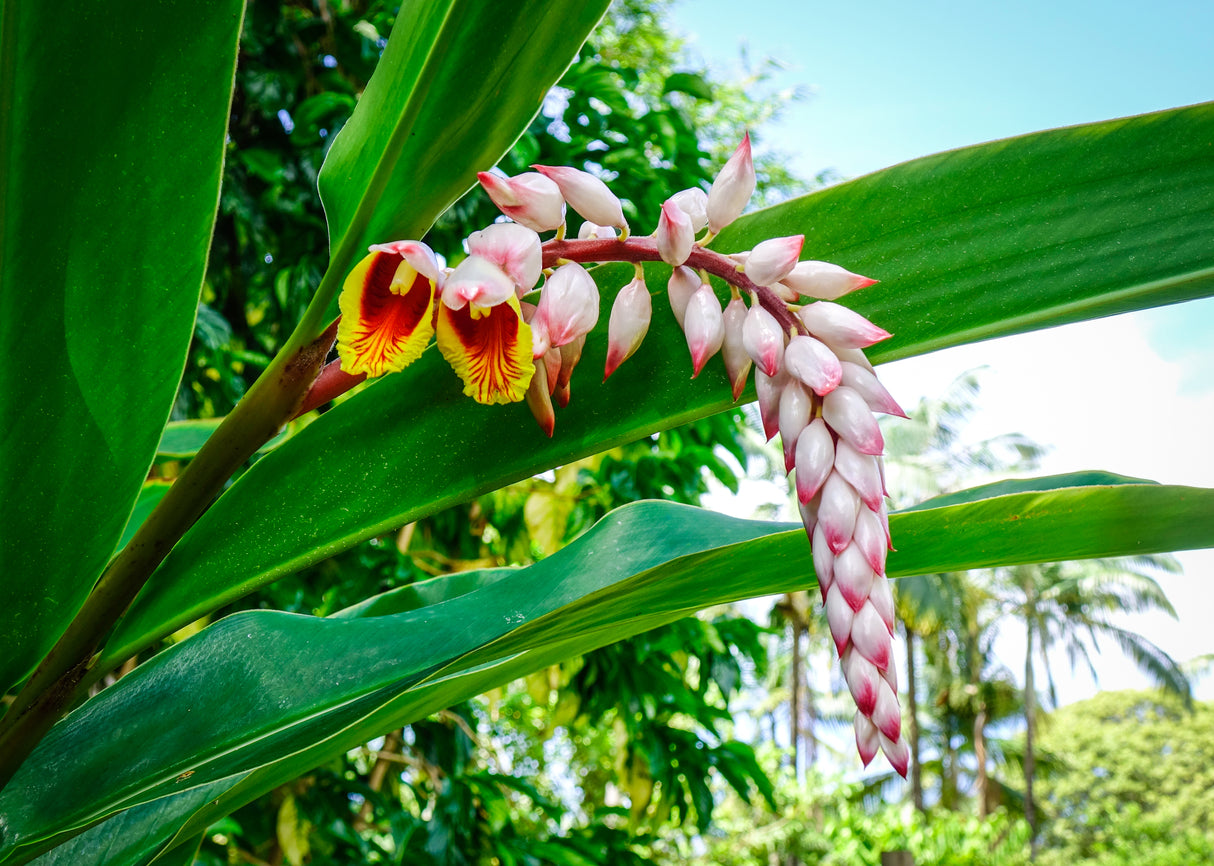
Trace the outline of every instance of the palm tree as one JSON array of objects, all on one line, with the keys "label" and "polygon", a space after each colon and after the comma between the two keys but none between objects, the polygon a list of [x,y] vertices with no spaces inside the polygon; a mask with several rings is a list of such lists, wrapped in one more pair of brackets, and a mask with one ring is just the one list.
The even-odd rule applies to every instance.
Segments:
[{"label": "palm tree", "polygon": [[1116,623],[1119,615],[1159,610],[1175,618],[1175,611],[1151,572],[1179,573],[1179,564],[1172,556],[1142,556],[1124,559],[1019,566],[998,572],[993,589],[1000,597],[1001,608],[1024,623],[1026,639],[1024,667],[1025,774],[1025,813],[1031,829],[1031,857],[1036,854],[1038,818],[1033,796],[1035,768],[1034,740],[1036,729],[1036,663],[1046,675],[1048,699],[1056,707],[1057,697],[1048,651],[1056,647],[1064,649],[1073,671],[1082,662],[1096,680],[1096,671],[1091,654],[1101,638],[1112,639],[1132,661],[1160,687],[1190,700],[1190,683],[1183,670],[1168,654],[1140,635]]}]

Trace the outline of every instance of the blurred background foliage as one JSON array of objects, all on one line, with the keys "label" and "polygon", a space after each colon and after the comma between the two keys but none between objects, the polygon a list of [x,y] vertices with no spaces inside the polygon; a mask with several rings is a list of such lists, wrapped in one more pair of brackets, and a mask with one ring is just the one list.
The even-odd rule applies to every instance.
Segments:
[{"label": "blurred background foliage", "polygon": [[[1072,578],[1073,571],[1023,575],[932,575],[898,581],[908,733],[917,761],[909,786],[880,773],[846,784],[824,774],[833,753],[850,756],[851,709],[832,669],[832,652],[815,592],[790,593],[766,609],[710,611],[556,666],[384,736],[243,807],[210,829],[197,856],[205,864],[624,864],[653,862],[719,864],[877,863],[882,851],[909,850],[918,864],[1017,864],[1028,861],[1030,835],[1048,845],[1041,862],[1090,857],[1103,864],[1200,862],[1214,849],[1209,803],[1177,805],[1148,756],[1132,778],[1153,792],[1127,804],[1122,791],[1085,784],[1097,769],[1121,765],[1096,746],[1105,731],[1129,752],[1136,747],[1123,712],[1066,708],[1035,747],[1016,731],[1039,722],[1037,705],[991,651],[999,617],[1029,623],[1053,614],[1021,591]],[[286,339],[320,279],[329,251],[315,180],[328,147],[353,108],[390,33],[397,4],[363,0],[250,0],[238,64],[219,214],[195,333],[173,418],[210,419],[227,413]],[[500,167],[512,175],[535,163],[582,166],[608,179],[639,234],[652,230],[661,201],[677,189],[708,184],[746,129],[756,138],[760,200],[772,203],[834,179],[827,172],[810,182],[791,176],[763,142],[764,125],[801,94],[771,89],[772,59],[747,64],[735,79],[712,73],[668,33],[668,0],[619,0]],[[775,481],[760,516],[788,514],[781,460],[737,409],[557,469],[388,533],[257,592],[218,614],[259,606],[326,617],[377,594],[437,575],[479,567],[525,565],[554,552],[618,505],[651,497],[697,505],[716,486],[735,492],[745,474]],[[1031,469],[1041,447],[1016,434],[972,444],[962,435],[980,389],[976,370],[887,430],[890,492],[902,506],[1000,474]],[[499,215],[478,186],[444,215],[424,239],[450,260],[463,255],[461,240]],[[1184,704],[1143,696],[1135,706],[1161,706],[1154,731],[1172,731],[1162,746],[1208,767]],[[153,467],[159,483],[175,478],[182,460],[169,454]],[[1173,859],[1130,859],[1159,843]],[[1093,741],[1073,744],[1060,736],[1077,724]],[[1066,602],[1090,612],[1073,592],[1090,583],[1070,580]],[[1026,782],[1041,773],[1043,790],[1026,798]],[[1176,687],[1175,671],[1162,666],[1158,680]],[[1130,570],[1143,579],[1165,562]]]}]

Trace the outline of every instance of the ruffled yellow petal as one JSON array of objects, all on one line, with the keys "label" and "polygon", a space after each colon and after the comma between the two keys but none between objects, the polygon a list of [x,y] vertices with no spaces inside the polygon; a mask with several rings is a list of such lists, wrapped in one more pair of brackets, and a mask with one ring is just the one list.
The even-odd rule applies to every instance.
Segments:
[{"label": "ruffled yellow petal", "polygon": [[433,320],[434,282],[420,274],[397,253],[373,252],[362,260],[346,279],[339,301],[342,317],[339,325],[337,341],[342,371],[351,374],[363,373],[372,377],[401,370],[420,356],[434,332]]},{"label": "ruffled yellow petal", "polygon": [[464,393],[484,404],[518,402],[524,399],[535,370],[532,360],[531,328],[522,320],[518,300],[513,294],[503,303],[487,308],[468,304],[458,310],[452,310],[444,304],[439,305],[437,340],[439,349],[465,384]]}]

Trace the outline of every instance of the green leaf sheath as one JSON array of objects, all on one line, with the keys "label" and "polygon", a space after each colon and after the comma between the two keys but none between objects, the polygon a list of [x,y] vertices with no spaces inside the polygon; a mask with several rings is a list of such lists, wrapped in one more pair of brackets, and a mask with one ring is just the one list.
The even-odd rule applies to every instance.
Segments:
[{"label": "green leaf sheath", "polygon": [[498,0],[450,0],[403,4],[382,58],[352,117],[338,135],[320,173],[319,184],[329,226],[333,265],[308,314],[319,322],[336,314],[335,292],[350,267],[364,256],[369,243],[421,238],[438,216],[475,184],[477,171],[493,166],[506,153],[538,111],[548,90],[560,77],[610,3],[537,0],[503,3]]},{"label": "green leaf sheath", "polygon": [[[1193,276],[1214,265],[1214,106],[1208,105],[996,142],[909,163],[745,217],[713,245],[723,251],[745,249],[767,236],[805,232],[806,256],[831,260],[884,281],[846,300],[896,336],[869,352],[878,361],[1127,308],[1155,306],[1214,291],[1214,278]],[[542,437],[525,406],[482,407],[462,395],[455,376],[435,351],[338,406],[254,466],[181,541],[149,583],[104,653],[104,668],[191,620],[277,577],[446,506],[588,454],[725,409],[732,403],[719,359],[692,381],[685,342],[663,298],[667,270],[657,265],[648,272],[656,307],[646,343],[604,385],[599,384],[606,348],[607,314],[602,314],[575,375],[572,404],[558,413],[554,439]],[[595,270],[606,312],[616,291],[631,278],[632,268],[615,264]],[[1031,222],[1033,234],[1016,229]]]},{"label": "green leaf sheath", "polygon": [[115,1],[66,9],[54,3],[4,3],[0,31],[0,340],[7,378],[0,392],[0,502],[4,502],[0,556],[0,692],[27,675],[76,612],[122,535],[171,407],[192,330],[217,203],[227,115],[243,6],[239,0],[212,3]]},{"label": "green leaf sheath", "polygon": [[[498,571],[436,579],[433,591],[421,584],[418,596],[442,600],[417,608],[417,596],[378,607],[400,613],[323,619],[272,612],[237,613],[152,659],[54,728],[0,798],[4,837],[0,857],[21,859],[45,848],[47,839],[86,825],[117,810],[252,770],[252,774],[202,808],[186,791],[175,822],[196,815],[183,831],[188,837],[250,798],[393,726],[418,718],[562,658],[574,656],[714,604],[813,585],[812,561],[803,531],[796,525],[739,520],[684,506],[646,501],[616,510],[570,546],[534,566],[505,575]],[[892,515],[891,526],[900,547],[888,560],[894,575],[1214,545],[1214,491],[1140,483],[1093,475],[1009,482],[989,497]]]}]

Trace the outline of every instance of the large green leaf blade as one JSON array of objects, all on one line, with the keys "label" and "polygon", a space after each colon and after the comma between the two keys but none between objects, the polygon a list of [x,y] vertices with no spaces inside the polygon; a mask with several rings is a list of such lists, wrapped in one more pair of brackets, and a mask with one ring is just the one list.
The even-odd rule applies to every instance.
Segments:
[{"label": "large green leaf blade", "polygon": [[609,4],[606,0],[587,2],[536,0],[504,3],[494,0],[436,0],[404,4],[374,75],[351,118],[337,137],[318,178],[334,247],[350,233],[353,247],[365,249],[367,243],[421,237],[438,215],[474,185],[476,171],[496,164],[539,110],[547,91],[559,78]]},{"label": "large green leaf blade", "polygon": [[[834,260],[884,281],[847,301],[896,335],[870,352],[877,361],[971,340],[1139,306],[1167,303],[1214,291],[1214,279],[1202,275],[1214,261],[1214,104],[1169,112],[1010,139],[909,163],[748,216],[720,238],[724,250],[747,248],[766,236],[806,231],[807,255]],[[606,315],[588,341],[570,406],[559,414],[554,439],[543,438],[524,406],[482,407],[463,397],[455,377],[435,351],[342,404],[254,466],[185,537],[157,572],[105,653],[109,665],[157,637],[268,581],[425,514],[546,469],[732,406],[729,390],[715,358],[701,377],[691,381],[684,338],[660,297],[646,344],[604,385],[597,384],[606,347]],[[606,307],[612,294],[632,277],[628,266],[609,266],[596,271]],[[664,286],[665,272],[655,267],[650,285]],[[1066,219],[1048,219],[1066,201]],[[1098,280],[1090,265],[1094,260],[1104,267]]]},{"label": "large green leaf blade", "polygon": [[6,382],[0,393],[0,420],[5,458],[0,465],[0,501],[4,502],[4,531],[0,535],[0,692],[30,670],[74,614],[117,543],[151,461],[180,379],[199,295],[218,195],[226,125],[243,5],[240,1],[143,3],[121,0],[66,9],[58,4],[5,2],[0,33],[0,341],[6,361]]},{"label": "large green leaf blade", "polygon": [[[118,810],[251,770],[253,774],[198,814],[185,832],[192,835],[239,803],[374,735],[536,669],[715,604],[813,585],[812,558],[800,526],[740,520],[683,506],[649,502],[619,508],[574,543],[548,559],[508,576],[443,578],[461,586],[423,593],[442,601],[419,608],[404,598],[399,614],[323,619],[270,612],[236,614],[153,659],[58,725],[0,798],[7,831],[0,858]],[[1214,490],[1163,486],[1102,475],[1029,480],[971,493],[972,499],[896,514],[890,521],[899,549],[888,561],[891,576],[1082,557],[1145,553],[1214,545]]]}]

